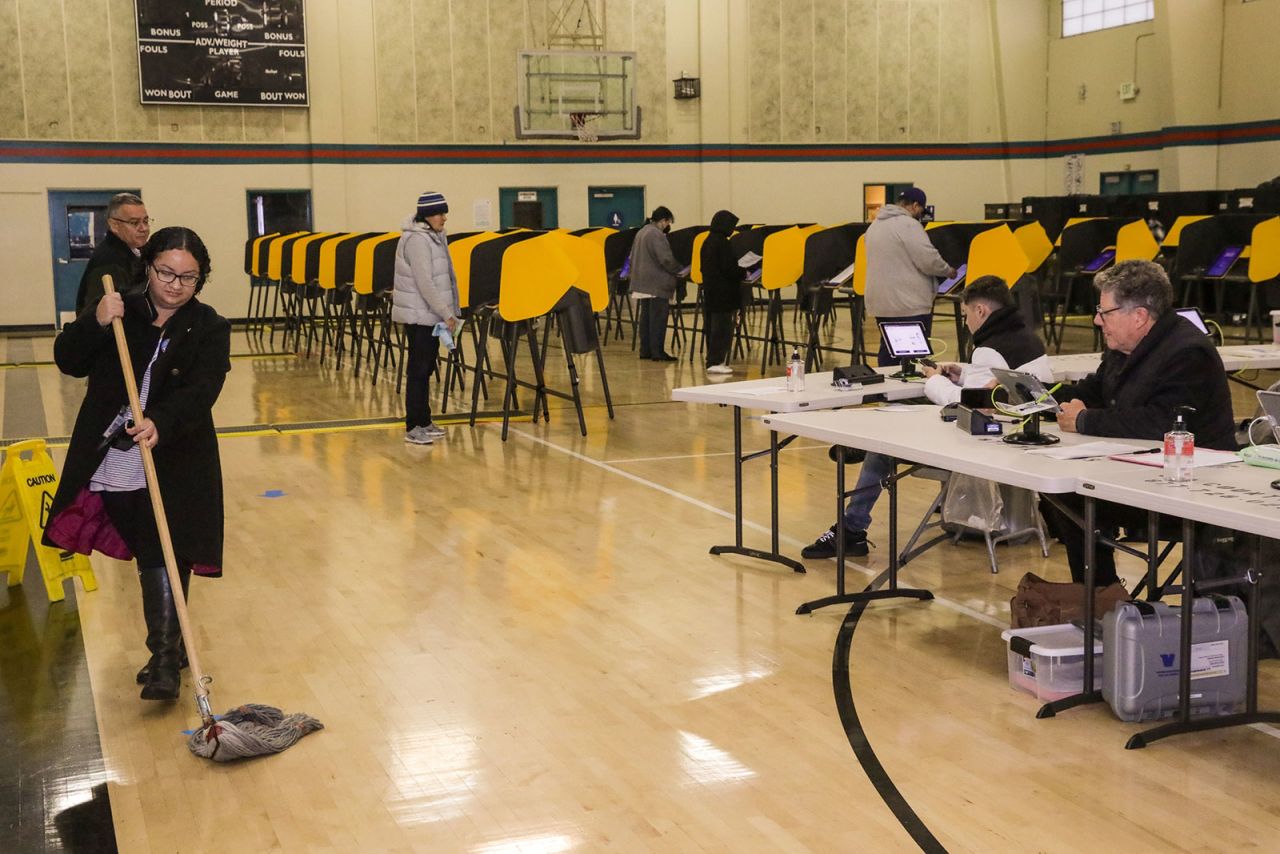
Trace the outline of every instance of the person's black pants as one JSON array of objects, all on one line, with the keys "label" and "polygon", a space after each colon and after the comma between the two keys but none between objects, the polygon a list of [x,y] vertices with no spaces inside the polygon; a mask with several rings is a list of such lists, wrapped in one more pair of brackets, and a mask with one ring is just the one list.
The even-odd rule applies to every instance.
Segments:
[{"label": "person's black pants", "polygon": [[[1085,570],[1084,531],[1055,505],[1042,496],[1040,506],[1050,533],[1062,543],[1066,549],[1073,581],[1083,583]],[[1098,533],[1115,540],[1122,526],[1131,537],[1145,536],[1149,515],[1146,510],[1103,501],[1096,501],[1096,518]],[[1115,564],[1115,549],[1097,540],[1095,552],[1095,585],[1106,586],[1118,580]],[[1175,518],[1160,516],[1159,535],[1161,539],[1179,539],[1181,534],[1181,522]],[[1076,495],[1063,494],[1053,496],[1054,500],[1064,505],[1083,521],[1084,497]]]},{"label": "person's black pants", "polygon": [[[933,314],[895,317],[881,317],[876,319],[880,321],[889,321],[900,322],[919,321],[923,323],[926,336],[931,335]],[[878,366],[893,366],[901,364],[901,360],[893,358],[889,351],[887,343],[881,334],[878,358]]]},{"label": "person's black pants", "polygon": [[[146,488],[123,492],[101,492],[104,508],[112,524],[133,553],[139,567],[164,567],[165,560],[148,491]],[[190,569],[190,563],[178,557],[180,569]]]},{"label": "person's black pants", "polygon": [[639,324],[640,358],[655,359],[664,355],[669,309],[668,299],[661,297],[651,297],[640,301],[641,305]]},{"label": "person's black pants", "polygon": [[430,377],[436,372],[439,349],[439,338],[433,335],[433,326],[413,324],[405,324],[408,349],[405,386],[406,431],[429,425],[431,421],[430,394]]},{"label": "person's black pants", "polygon": [[714,311],[706,310],[704,314],[704,328],[706,351],[706,366],[711,367],[716,365],[727,364],[729,360],[734,328],[734,311]]}]

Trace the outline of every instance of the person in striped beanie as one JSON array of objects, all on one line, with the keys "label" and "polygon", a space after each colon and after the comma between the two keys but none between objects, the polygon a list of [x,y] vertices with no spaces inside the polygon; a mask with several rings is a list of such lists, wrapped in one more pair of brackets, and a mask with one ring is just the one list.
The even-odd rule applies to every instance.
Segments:
[{"label": "person in striped beanie", "polygon": [[428,190],[419,196],[415,215],[402,225],[402,233],[395,256],[392,320],[404,324],[408,350],[405,385],[406,428],[405,441],[414,444],[430,444],[446,432],[432,422],[429,391],[430,376],[437,371],[440,339],[435,333],[437,325],[454,335],[461,325],[459,292],[445,232],[448,205],[442,193]]}]

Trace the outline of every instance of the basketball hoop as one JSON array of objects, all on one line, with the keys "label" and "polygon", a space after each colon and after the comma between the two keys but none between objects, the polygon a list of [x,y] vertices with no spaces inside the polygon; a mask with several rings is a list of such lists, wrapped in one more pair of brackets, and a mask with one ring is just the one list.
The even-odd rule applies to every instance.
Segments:
[{"label": "basketball hoop", "polygon": [[592,143],[597,142],[599,138],[594,129],[594,122],[600,118],[599,113],[581,112],[571,112],[570,117],[570,127],[576,134],[579,141],[585,143]]}]

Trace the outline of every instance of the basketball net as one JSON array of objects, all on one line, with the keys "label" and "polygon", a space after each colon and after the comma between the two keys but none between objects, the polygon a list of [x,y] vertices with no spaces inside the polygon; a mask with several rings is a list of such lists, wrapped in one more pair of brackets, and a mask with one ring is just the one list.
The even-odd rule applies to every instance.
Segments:
[{"label": "basketball net", "polygon": [[593,127],[595,121],[599,118],[599,114],[574,112],[570,114],[570,124],[580,142],[587,143],[597,142],[599,138]]}]

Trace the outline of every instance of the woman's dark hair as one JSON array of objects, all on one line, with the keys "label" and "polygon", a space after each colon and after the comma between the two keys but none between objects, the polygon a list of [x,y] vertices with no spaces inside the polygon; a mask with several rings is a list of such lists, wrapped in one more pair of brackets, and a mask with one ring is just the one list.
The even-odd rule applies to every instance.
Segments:
[{"label": "woman's dark hair", "polygon": [[169,226],[154,232],[139,252],[145,268],[151,266],[159,254],[172,250],[184,250],[190,253],[198,265],[199,279],[195,289],[197,295],[202,289],[211,270],[209,254],[203,242],[196,232],[188,228],[180,226]]}]

